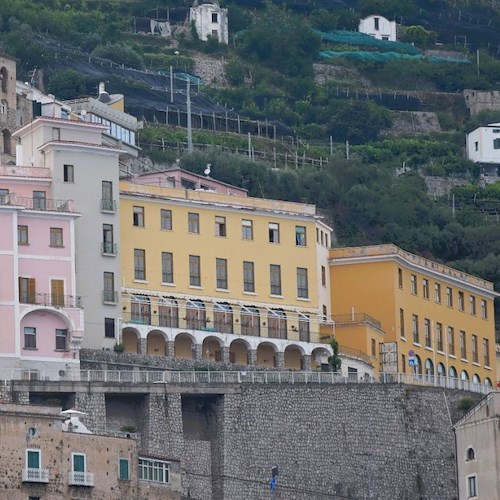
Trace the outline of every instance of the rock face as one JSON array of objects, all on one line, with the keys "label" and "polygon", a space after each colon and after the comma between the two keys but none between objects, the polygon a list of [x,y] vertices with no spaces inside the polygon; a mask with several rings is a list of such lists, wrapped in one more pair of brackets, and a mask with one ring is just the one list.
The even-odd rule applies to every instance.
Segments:
[{"label": "rock face", "polygon": [[195,64],[194,67],[194,73],[198,76],[202,78],[202,80],[208,84],[215,85],[221,85],[226,86],[227,84],[225,76],[225,69],[226,63],[223,58],[219,59],[217,58],[213,58],[203,55],[198,54],[193,56]]},{"label": "rock face", "polygon": [[125,425],[136,428],[140,444],[139,454],[167,456],[172,462],[172,477],[179,481],[185,498],[201,500],[266,500],[270,498],[271,467],[279,466],[277,498],[292,500],[368,498],[378,500],[451,500],[457,498],[454,436],[450,426],[463,415],[457,408],[459,400],[468,394],[477,403],[481,395],[437,388],[388,384],[283,385],[275,384],[149,384],[61,382],[16,383],[12,399],[27,402],[27,396],[39,399],[44,392],[51,399],[57,392],[86,414],[82,420],[93,431],[117,431],[116,427]]}]

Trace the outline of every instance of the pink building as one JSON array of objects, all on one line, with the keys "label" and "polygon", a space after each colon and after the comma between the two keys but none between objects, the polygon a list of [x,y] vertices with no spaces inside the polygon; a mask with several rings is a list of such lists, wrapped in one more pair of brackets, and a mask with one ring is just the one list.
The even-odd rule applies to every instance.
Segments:
[{"label": "pink building", "polygon": [[75,221],[79,216],[70,200],[56,200],[52,198],[52,179],[48,168],[6,165],[0,167],[0,352],[0,379],[15,376],[60,378],[79,368],[78,349],[84,334],[83,310],[80,298],[76,296],[75,271]]}]

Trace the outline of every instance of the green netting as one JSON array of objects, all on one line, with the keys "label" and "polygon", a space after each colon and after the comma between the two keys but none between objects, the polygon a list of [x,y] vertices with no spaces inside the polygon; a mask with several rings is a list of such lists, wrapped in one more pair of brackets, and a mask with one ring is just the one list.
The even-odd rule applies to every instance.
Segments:
[{"label": "green netting", "polygon": [[201,78],[188,73],[180,72],[175,72],[174,75],[175,78],[187,81],[188,79],[192,84],[196,85],[200,85],[204,83],[202,79]]},{"label": "green netting", "polygon": [[404,54],[396,52],[356,51],[321,51],[318,55],[322,58],[327,58],[331,59],[336,58],[347,58],[368,61],[382,62],[396,60],[423,60],[431,62],[443,62],[466,63],[470,63],[470,61],[466,59],[439,57],[425,57],[421,55]]},{"label": "green netting", "polygon": [[322,40],[337,43],[349,45],[368,46],[375,47],[382,51],[386,50],[390,52],[401,52],[411,54],[420,54],[419,50],[414,46],[407,43],[382,40],[377,39],[369,35],[360,32],[339,30],[331,32],[314,31],[321,36]]}]

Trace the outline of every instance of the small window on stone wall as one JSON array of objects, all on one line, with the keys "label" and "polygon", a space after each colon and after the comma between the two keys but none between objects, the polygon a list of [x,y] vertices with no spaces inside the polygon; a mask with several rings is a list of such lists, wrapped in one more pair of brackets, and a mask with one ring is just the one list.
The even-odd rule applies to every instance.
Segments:
[{"label": "small window on stone wall", "polygon": [[475,452],[473,448],[471,447],[470,446],[467,450],[466,455],[466,461],[476,460],[475,459]]}]

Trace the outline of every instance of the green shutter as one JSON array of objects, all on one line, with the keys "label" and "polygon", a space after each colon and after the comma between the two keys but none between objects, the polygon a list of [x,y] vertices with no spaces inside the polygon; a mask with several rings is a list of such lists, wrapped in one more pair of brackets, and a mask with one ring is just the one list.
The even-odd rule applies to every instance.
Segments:
[{"label": "green shutter", "polygon": [[28,451],[27,454],[27,468],[34,469],[39,469],[40,467],[40,452],[38,451]]},{"label": "green shutter", "polygon": [[85,456],[81,454],[74,454],[73,457],[73,471],[76,472],[85,472]]},{"label": "green shutter", "polygon": [[119,479],[125,480],[129,479],[129,461],[126,459],[120,459],[119,462]]}]

